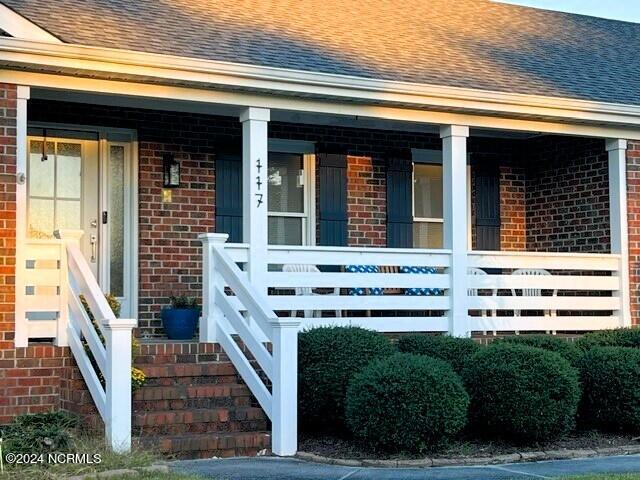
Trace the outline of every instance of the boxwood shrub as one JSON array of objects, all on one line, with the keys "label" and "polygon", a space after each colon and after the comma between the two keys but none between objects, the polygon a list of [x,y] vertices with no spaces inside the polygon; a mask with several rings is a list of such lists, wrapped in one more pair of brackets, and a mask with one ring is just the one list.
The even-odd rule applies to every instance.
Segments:
[{"label": "boxwood shrub", "polygon": [[631,347],[636,348],[640,348],[640,328],[635,327],[631,328],[622,328],[592,332],[584,335],[578,340],[577,344],[581,349],[585,351],[595,347],[606,346]]},{"label": "boxwood shrub", "polygon": [[636,432],[640,431],[640,349],[625,347],[594,347],[584,354],[579,363],[580,377],[583,389],[579,412],[580,423],[585,426],[596,427],[607,430],[624,430]]},{"label": "boxwood shrub", "polygon": [[396,350],[387,337],[379,333],[356,327],[319,327],[302,332],[299,336],[299,416],[301,428],[309,430],[332,430],[336,433],[345,432],[344,417],[344,401],[349,379],[373,360],[393,354]]},{"label": "boxwood shrub", "polygon": [[457,338],[446,335],[407,335],[400,338],[398,342],[398,349],[402,352],[428,356],[444,360],[450,364],[456,372],[460,373],[470,357],[482,348],[479,344],[471,339],[465,338]]},{"label": "boxwood shrub", "polygon": [[505,342],[496,342],[473,356],[463,372],[463,378],[471,399],[470,410],[470,423],[476,434],[507,438],[519,442],[540,441],[547,440],[571,430],[574,426],[580,394],[577,370],[571,366],[567,360],[556,353],[533,347]]},{"label": "boxwood shrub", "polygon": [[378,449],[418,452],[440,445],[458,433],[465,426],[469,399],[460,378],[446,362],[426,356],[398,353],[390,357],[374,361],[353,377],[348,388],[346,403],[346,421],[355,437]]},{"label": "boxwood shrub", "polygon": [[539,348],[557,353],[566,359],[573,365],[575,365],[582,353],[576,344],[555,336],[549,335],[519,335],[506,337],[497,341],[526,345]]}]

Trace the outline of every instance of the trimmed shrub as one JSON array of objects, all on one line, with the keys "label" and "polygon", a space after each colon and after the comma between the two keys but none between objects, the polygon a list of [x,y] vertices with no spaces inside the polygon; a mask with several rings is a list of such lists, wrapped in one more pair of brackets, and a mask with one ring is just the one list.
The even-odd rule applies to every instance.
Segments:
[{"label": "trimmed shrub", "polygon": [[640,349],[625,347],[594,347],[583,355],[578,364],[583,391],[579,411],[579,419],[581,424],[590,427],[596,427],[607,430],[615,430],[640,431]]},{"label": "trimmed shrub", "polygon": [[417,355],[425,355],[443,360],[449,363],[456,372],[460,373],[469,359],[482,348],[478,343],[468,338],[457,338],[446,335],[408,335],[400,337],[398,344],[398,348],[400,352],[416,354]]},{"label": "trimmed shrub", "polygon": [[548,440],[569,431],[574,427],[580,392],[577,371],[559,354],[538,348],[505,342],[497,342],[475,354],[463,371],[463,378],[471,399],[470,410],[470,422],[476,433],[504,437],[520,442]]},{"label": "trimmed shrub", "polygon": [[345,430],[344,417],[344,401],[349,380],[373,360],[395,354],[395,349],[388,338],[380,333],[356,327],[321,327],[302,332],[299,336],[299,416],[301,427],[314,430],[325,430],[330,429],[337,433]]},{"label": "trimmed shrub", "polygon": [[582,354],[581,350],[577,347],[575,343],[550,335],[519,335],[506,337],[495,342],[505,342],[531,346],[539,348],[557,353],[566,359],[573,365],[578,361]]},{"label": "trimmed shrub", "polygon": [[607,330],[603,330],[589,333],[584,335],[578,340],[577,344],[579,348],[585,351],[595,347],[610,346],[625,347],[640,348],[640,328],[634,327],[632,328],[623,328]]},{"label": "trimmed shrub", "polygon": [[418,452],[443,444],[458,433],[465,426],[469,398],[459,377],[448,363],[441,360],[424,356],[404,353],[398,353],[390,357],[374,361],[353,377],[348,388],[346,403],[346,421],[354,436],[379,449]]}]

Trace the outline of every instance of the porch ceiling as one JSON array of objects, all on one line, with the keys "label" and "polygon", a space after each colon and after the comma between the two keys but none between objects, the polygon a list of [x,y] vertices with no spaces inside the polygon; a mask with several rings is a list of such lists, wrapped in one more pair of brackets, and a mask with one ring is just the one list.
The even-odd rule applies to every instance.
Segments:
[{"label": "porch ceiling", "polygon": [[[168,99],[154,99],[82,92],[65,91],[43,88],[34,88],[31,92],[31,98],[52,101],[63,101],[75,103],[103,105],[108,106],[137,108],[166,111],[237,117],[243,108],[237,106],[179,101]],[[439,134],[439,125],[423,123],[380,119],[348,115],[338,115],[282,110],[273,110],[271,114],[271,121],[286,123],[383,130],[414,132],[434,134]],[[474,128],[470,130],[472,136],[483,136],[497,138],[524,139],[539,135],[541,132],[524,132],[478,128]]]}]

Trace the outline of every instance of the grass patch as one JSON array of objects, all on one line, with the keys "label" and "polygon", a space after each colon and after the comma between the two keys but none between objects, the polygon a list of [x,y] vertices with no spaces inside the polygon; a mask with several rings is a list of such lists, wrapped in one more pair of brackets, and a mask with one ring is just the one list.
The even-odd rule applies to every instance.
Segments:
[{"label": "grass patch", "polygon": [[[82,475],[117,469],[135,469],[148,466],[161,459],[159,455],[147,449],[133,447],[130,453],[116,454],[108,448],[102,438],[81,438],[72,439],[72,451],[75,453],[92,455],[96,454],[100,455],[100,463],[91,463],[77,464],[69,463],[51,464],[46,462],[46,452],[44,462],[32,465],[8,465],[5,460],[4,468],[4,474],[0,474],[0,479],[23,480],[54,480],[69,476]],[[147,478],[164,478],[161,473],[155,472]],[[146,478],[138,474],[135,478]],[[171,479],[175,477],[169,476],[165,478]],[[176,479],[185,477],[176,477]]]}]

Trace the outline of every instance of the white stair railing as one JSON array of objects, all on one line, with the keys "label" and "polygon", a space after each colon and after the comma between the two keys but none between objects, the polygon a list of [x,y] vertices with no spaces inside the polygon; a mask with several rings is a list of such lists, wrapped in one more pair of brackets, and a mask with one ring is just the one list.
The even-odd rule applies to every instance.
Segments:
[{"label": "white stair railing", "polygon": [[[69,304],[69,321],[67,329],[68,343],[96,406],[104,422],[107,442],[114,451],[123,452],[129,451],[131,446],[131,332],[137,323],[135,319],[118,319],[110,307],[79,247],[79,242],[82,232],[57,232],[66,245],[66,257],[68,262],[69,282],[68,300]],[[82,295],[94,317],[92,322],[81,300]],[[83,339],[88,347],[91,357],[86,351]]]},{"label": "white stair railing", "polygon": [[[297,335],[299,320],[292,318],[279,319],[270,308],[267,297],[254,287],[225,250],[224,245],[228,237],[226,234],[206,234],[199,237],[203,244],[203,311],[200,329],[200,340],[204,342],[219,342],[222,347],[272,422],[272,450],[276,455],[287,456],[295,454],[297,447]],[[271,383],[271,392],[233,336],[237,335],[250,352],[264,374]],[[272,345],[271,353],[265,344],[264,339]],[[227,287],[234,293],[229,294]]]}]

